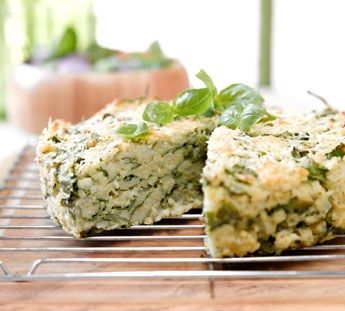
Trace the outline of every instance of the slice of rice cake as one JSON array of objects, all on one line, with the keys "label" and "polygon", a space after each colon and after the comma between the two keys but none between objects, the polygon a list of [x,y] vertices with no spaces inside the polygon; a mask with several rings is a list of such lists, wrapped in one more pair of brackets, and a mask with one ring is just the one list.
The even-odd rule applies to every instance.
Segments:
[{"label": "slice of rice cake", "polygon": [[336,112],[326,111],[319,113],[313,113],[300,117],[285,117],[266,123],[256,125],[248,135],[243,132],[222,127],[216,129],[209,140],[207,164],[203,172],[204,210],[207,238],[206,243],[210,254],[215,257],[243,256],[253,254],[280,253],[287,249],[311,246],[321,241],[331,238],[334,233],[345,228],[345,114]]},{"label": "slice of rice cake", "polygon": [[52,218],[67,232],[78,238],[101,231],[141,224],[151,224],[164,217],[178,216],[191,209],[202,205],[202,195],[199,180],[206,156],[206,143],[215,125],[215,121],[205,117],[190,117],[174,121],[164,126],[153,125],[145,136],[135,141],[126,140],[116,133],[117,128],[126,123],[135,123],[140,121],[146,103],[137,101],[111,104],[93,117],[76,125],[72,125],[63,121],[53,121],[44,131],[37,144],[37,161],[40,173],[41,187],[47,202],[47,209]]}]

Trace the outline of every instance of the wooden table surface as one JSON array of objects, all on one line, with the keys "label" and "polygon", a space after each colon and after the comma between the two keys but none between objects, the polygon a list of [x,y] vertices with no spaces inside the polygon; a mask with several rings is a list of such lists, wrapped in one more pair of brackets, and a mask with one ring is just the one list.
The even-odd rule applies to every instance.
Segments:
[{"label": "wooden table surface", "polygon": [[345,310],[345,283],[343,279],[313,280],[278,280],[215,280],[211,288],[209,280],[189,280],[107,281],[76,281],[60,283],[48,282],[4,283],[0,285],[0,310],[48,310],[55,308],[61,310],[185,310],[292,310]]}]

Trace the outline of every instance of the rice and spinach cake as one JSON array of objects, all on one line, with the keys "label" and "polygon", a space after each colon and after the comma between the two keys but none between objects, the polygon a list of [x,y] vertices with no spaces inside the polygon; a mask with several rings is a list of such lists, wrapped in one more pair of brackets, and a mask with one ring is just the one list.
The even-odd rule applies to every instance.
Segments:
[{"label": "rice and spinach cake", "polygon": [[329,238],[338,231],[345,230],[345,114],[330,110],[319,113],[312,113],[299,117],[293,116],[280,118],[264,123],[257,123],[247,134],[239,129],[233,130],[223,126],[214,131],[208,143],[208,158],[203,174],[204,210],[207,238],[206,243],[211,255],[216,257],[243,256],[253,254],[280,253],[287,249],[310,246]]},{"label": "rice and spinach cake", "polygon": [[[147,102],[138,100],[112,104],[91,118],[76,125],[57,120],[49,124],[40,138],[37,147],[37,161],[39,166],[41,187],[47,202],[47,209],[52,218],[67,232],[80,239],[89,234],[117,228],[141,224],[150,224],[164,217],[180,215],[192,208],[202,206],[202,195],[199,181],[206,155],[206,142],[215,126],[214,119],[201,116],[192,116],[174,120],[163,126],[154,124],[148,130],[143,122],[138,125],[136,131],[146,130],[146,135],[140,135],[135,139],[129,140],[117,133],[117,129],[125,124],[140,121]],[[122,134],[126,135],[127,126]]]},{"label": "rice and spinach cake", "polygon": [[[78,238],[102,231],[142,224],[150,224],[164,217],[178,216],[195,207],[203,207],[207,237],[206,241],[210,254],[215,257],[240,256],[255,254],[280,253],[287,249],[309,246],[330,238],[345,228],[345,115],[331,109],[302,116],[274,116],[265,109],[263,97],[255,90],[243,84],[232,84],[218,92],[211,79],[202,69],[197,76],[207,87],[184,91],[171,101],[145,100],[124,101],[112,104],[91,118],[76,125],[58,120],[50,123],[41,136],[37,146],[37,161],[39,166],[41,187],[47,202],[48,213],[67,232]],[[200,178],[203,169],[202,183],[204,198],[201,191]]]}]

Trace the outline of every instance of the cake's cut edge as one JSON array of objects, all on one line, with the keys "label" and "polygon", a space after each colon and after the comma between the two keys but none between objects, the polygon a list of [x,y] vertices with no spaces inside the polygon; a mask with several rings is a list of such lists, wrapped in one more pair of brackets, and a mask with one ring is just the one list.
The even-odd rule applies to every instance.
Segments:
[{"label": "cake's cut edge", "polygon": [[145,224],[151,224],[165,217],[178,216],[195,207],[201,207],[202,197],[199,180],[206,156],[206,142],[215,126],[215,122],[212,118],[192,117],[174,121],[166,126],[152,125],[147,135],[134,141],[128,141],[117,134],[116,129],[124,123],[137,122],[140,118],[145,104],[141,101],[112,104],[91,118],[76,125],[61,121],[51,122],[40,138],[37,147],[37,156],[42,190],[47,201],[47,209],[52,218],[67,232],[78,238],[91,234],[123,227]]}]

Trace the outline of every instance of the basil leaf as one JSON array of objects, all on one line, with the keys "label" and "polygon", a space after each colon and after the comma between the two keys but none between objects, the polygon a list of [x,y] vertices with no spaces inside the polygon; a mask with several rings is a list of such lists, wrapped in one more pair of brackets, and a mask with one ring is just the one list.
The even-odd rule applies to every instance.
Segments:
[{"label": "basil leaf", "polygon": [[173,106],[176,114],[180,116],[201,115],[207,112],[213,103],[213,97],[210,91],[206,87],[201,89],[191,89],[183,92],[175,98]]},{"label": "basil leaf", "polygon": [[238,128],[246,132],[248,132],[254,124],[264,120],[266,118],[270,118],[270,116],[274,117],[269,114],[263,106],[256,104],[250,103],[244,100],[237,100],[222,113],[219,119],[220,124],[228,127],[234,129]]},{"label": "basil leaf", "polygon": [[255,104],[261,105],[264,101],[264,100],[260,93],[248,86],[243,84],[232,84],[224,89],[216,96],[215,101],[215,109],[222,111],[228,107],[232,105],[238,100],[244,100],[249,102]]},{"label": "basil leaf", "polygon": [[172,108],[168,103],[164,102],[152,102],[147,105],[144,111],[142,116],[144,120],[150,122],[163,125],[168,123],[172,121],[174,117],[174,113]]},{"label": "basil leaf", "polygon": [[239,125],[242,111],[243,111],[243,105],[238,101],[227,109],[222,113],[219,119],[220,124],[228,127],[232,129],[236,129]]},{"label": "basil leaf", "polygon": [[209,91],[210,91],[213,96],[215,96],[217,92],[217,90],[212,80],[202,68],[196,75],[196,77],[200,79],[205,85]]},{"label": "basil leaf", "polygon": [[261,121],[261,122],[265,122],[272,121],[277,119],[277,117],[273,115],[266,111],[266,115],[265,116]]},{"label": "basil leaf", "polygon": [[212,106],[202,115],[206,117],[211,117],[215,116],[215,112]]},{"label": "basil leaf", "polygon": [[138,124],[126,124],[120,127],[116,130],[116,133],[123,137],[128,139],[132,139],[142,135],[148,132],[148,128],[146,123],[145,122],[141,122]]},{"label": "basil leaf", "polygon": [[262,120],[263,118],[266,114],[266,110],[262,106],[249,103],[251,104],[246,105],[243,110],[241,114],[241,119],[238,127],[242,130],[246,132],[250,130],[252,126]]},{"label": "basil leaf", "polygon": [[49,58],[51,60],[59,58],[65,56],[74,52],[76,52],[77,48],[77,36],[75,30],[71,27],[67,27],[61,37],[56,43],[52,50],[51,55]]}]

